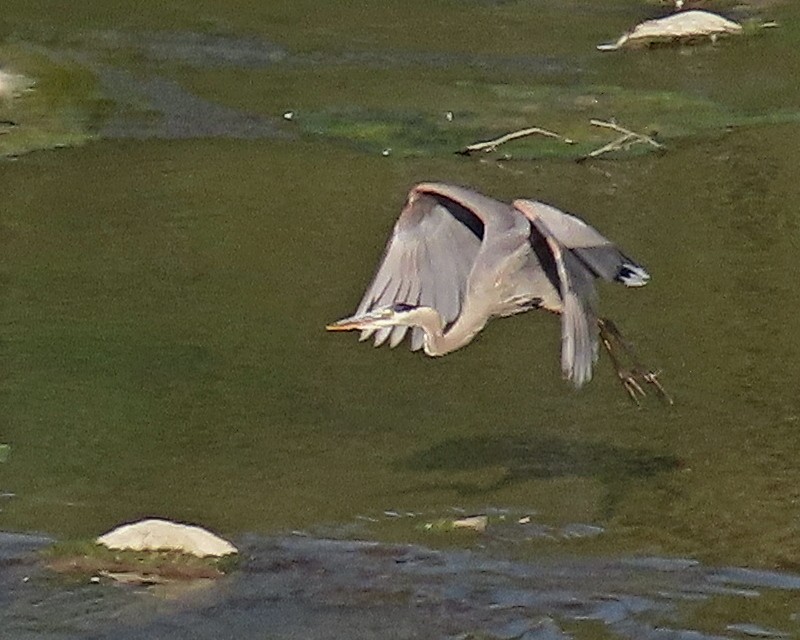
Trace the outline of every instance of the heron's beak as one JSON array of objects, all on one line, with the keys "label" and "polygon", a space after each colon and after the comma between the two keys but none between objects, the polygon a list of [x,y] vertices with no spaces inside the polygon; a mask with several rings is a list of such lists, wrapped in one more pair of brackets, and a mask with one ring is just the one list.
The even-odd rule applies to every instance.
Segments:
[{"label": "heron's beak", "polygon": [[361,327],[358,322],[350,318],[346,318],[327,325],[326,326],[326,330],[331,331],[344,331],[360,329]]},{"label": "heron's beak", "polygon": [[367,328],[375,321],[382,317],[379,312],[372,312],[370,313],[348,317],[337,321],[326,326],[326,330],[331,331],[340,331],[359,330]]}]

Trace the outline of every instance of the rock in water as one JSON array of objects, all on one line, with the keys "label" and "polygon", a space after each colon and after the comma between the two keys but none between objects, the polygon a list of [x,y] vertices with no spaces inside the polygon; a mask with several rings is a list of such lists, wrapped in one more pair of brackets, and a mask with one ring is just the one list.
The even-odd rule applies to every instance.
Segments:
[{"label": "rock in water", "polygon": [[33,80],[23,75],[11,73],[0,69],[0,99],[5,100],[9,100],[32,88],[34,84]]},{"label": "rock in water", "polygon": [[152,551],[166,550],[177,551],[199,557],[223,556],[239,552],[231,543],[198,526],[187,525],[159,519],[148,519],[118,527],[97,538],[96,542],[109,548],[119,550]]},{"label": "rock in water", "polygon": [[738,34],[742,33],[741,25],[711,12],[696,10],[676,13],[664,18],[646,21],[638,25],[631,31],[620,37],[615,43],[598,45],[598,49],[602,51],[610,51],[626,48],[643,47],[663,43],[685,42],[701,39],[707,39],[716,40],[719,36]]}]

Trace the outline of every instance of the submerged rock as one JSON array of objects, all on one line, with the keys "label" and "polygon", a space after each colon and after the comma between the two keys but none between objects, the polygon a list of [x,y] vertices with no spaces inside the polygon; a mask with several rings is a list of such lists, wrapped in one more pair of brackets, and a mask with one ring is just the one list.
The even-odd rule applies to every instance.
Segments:
[{"label": "submerged rock", "polygon": [[458,519],[446,518],[439,519],[435,521],[426,523],[422,528],[427,531],[443,532],[459,529],[472,530],[482,533],[486,531],[489,521],[488,515],[477,515]]},{"label": "submerged rock", "polygon": [[198,526],[181,524],[159,519],[147,519],[135,523],[124,525],[112,530],[96,539],[97,543],[116,550],[151,551],[171,550],[200,557],[214,556],[219,557],[239,552],[231,543]]},{"label": "submerged rock", "polygon": [[16,74],[0,69],[0,99],[7,100],[17,96],[23,92],[32,88],[34,81],[26,76],[20,74]]},{"label": "submerged rock", "polygon": [[612,51],[624,48],[646,47],[657,44],[685,42],[709,39],[714,41],[721,36],[742,34],[742,25],[710,12],[697,10],[679,12],[661,19],[648,20],[638,25],[631,31],[623,35],[614,43],[598,45],[598,49],[602,51]]}]

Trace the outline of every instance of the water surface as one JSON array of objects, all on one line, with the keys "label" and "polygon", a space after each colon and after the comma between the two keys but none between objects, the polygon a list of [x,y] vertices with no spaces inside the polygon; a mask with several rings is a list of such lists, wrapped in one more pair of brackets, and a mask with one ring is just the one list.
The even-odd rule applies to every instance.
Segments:
[{"label": "water surface", "polygon": [[[0,30],[19,67],[27,61],[94,79],[78,102],[56,101],[61,119],[83,132],[82,145],[31,153],[0,162],[2,270],[2,405],[0,439],[13,447],[0,473],[0,528],[69,536],[93,534],[145,514],[201,522],[228,533],[355,526],[359,536],[417,540],[424,520],[497,507],[525,510],[547,527],[578,523],[602,528],[600,536],[531,540],[523,553],[680,555],[720,564],[794,569],[798,559],[798,494],[797,293],[800,127],[795,116],[798,102],[798,9],[787,5],[763,10],[783,25],[758,37],[691,49],[600,55],[593,48],[660,9],[633,2],[532,2],[344,3],[307,12],[304,3],[152,3],[131,12],[125,3],[85,3],[79,8],[10,1],[5,4]],[[654,280],[642,291],[602,287],[603,310],[625,330],[677,400],[671,409],[651,399],[639,410],[628,401],[604,358],[590,386],[576,393],[558,378],[558,322],[542,313],[493,322],[470,347],[437,361],[403,350],[373,349],[349,336],[325,334],[324,324],[352,311],[366,286],[409,186],[424,179],[468,184],[497,197],[535,197],[582,214],[649,267]],[[392,137],[361,140],[302,125],[303,114],[378,113],[385,121],[467,112],[479,121],[564,130],[616,114],[574,99],[604,86],[621,88],[627,115],[649,131],[666,119],[667,152],[577,164],[568,156],[501,162],[461,158],[423,140],[402,153],[376,153]],[[541,87],[562,87],[571,101],[559,110],[559,94],[538,105]],[[682,97],[678,112],[665,108],[672,95]],[[422,515],[388,519],[386,509]]]}]

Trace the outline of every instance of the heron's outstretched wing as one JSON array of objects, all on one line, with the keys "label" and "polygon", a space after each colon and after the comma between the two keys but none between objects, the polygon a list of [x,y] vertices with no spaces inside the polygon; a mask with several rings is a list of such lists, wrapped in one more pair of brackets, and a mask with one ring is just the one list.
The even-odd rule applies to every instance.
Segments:
[{"label": "heron's outstretched wing", "polygon": [[[431,307],[439,312],[446,324],[452,323],[459,315],[463,307],[469,275],[480,248],[484,224],[466,207],[447,197],[445,185],[420,185],[410,192],[407,202],[396,223],[377,271],[356,311],[357,315],[398,302]],[[408,330],[406,325],[363,331],[360,339],[366,340],[374,334],[374,343],[378,347],[387,341],[393,347],[400,343]],[[418,351],[423,345],[423,332],[414,328],[411,348]]]},{"label": "heron's outstretched wing", "polygon": [[555,238],[549,237],[548,242],[553,252],[560,279],[563,308],[561,313],[562,333],[561,365],[563,375],[577,387],[581,386],[591,380],[593,366],[598,356],[597,299],[593,274],[569,251],[565,251]]},{"label": "heron's outstretched wing", "polygon": [[629,286],[641,286],[647,283],[650,277],[646,270],[635,261],[620,251],[620,249],[593,227],[574,215],[569,214],[549,205],[537,201],[527,200],[517,200],[512,204],[520,211],[530,218],[534,217],[540,220],[557,240],[585,265],[596,276],[609,281],[617,281]]},{"label": "heron's outstretched wing", "polygon": [[[541,210],[537,202],[517,200],[513,206],[530,220],[536,230],[545,240],[552,256],[558,278],[559,289],[561,300],[561,316],[562,332],[561,364],[563,376],[579,387],[591,380],[593,365],[597,358],[598,348],[596,301],[593,270],[560,241],[540,214]],[[603,237],[593,229],[585,225],[599,237]]]}]

